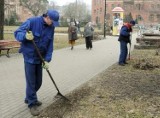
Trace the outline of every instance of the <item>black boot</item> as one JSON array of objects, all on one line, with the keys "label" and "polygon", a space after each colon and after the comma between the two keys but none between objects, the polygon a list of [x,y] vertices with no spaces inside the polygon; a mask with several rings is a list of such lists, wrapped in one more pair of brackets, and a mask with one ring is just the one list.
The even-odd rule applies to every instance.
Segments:
[{"label": "black boot", "polygon": [[[34,104],[37,106],[41,106],[42,104],[42,102],[38,101],[37,100]],[[24,103],[28,104],[28,100],[25,100]]]}]

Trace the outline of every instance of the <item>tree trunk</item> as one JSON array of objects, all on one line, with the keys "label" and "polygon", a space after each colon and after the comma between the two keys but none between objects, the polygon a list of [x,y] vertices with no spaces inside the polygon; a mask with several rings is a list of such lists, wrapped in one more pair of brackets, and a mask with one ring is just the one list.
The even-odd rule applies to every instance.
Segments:
[{"label": "tree trunk", "polygon": [[0,0],[0,40],[3,40],[3,35],[4,21],[4,0]]}]

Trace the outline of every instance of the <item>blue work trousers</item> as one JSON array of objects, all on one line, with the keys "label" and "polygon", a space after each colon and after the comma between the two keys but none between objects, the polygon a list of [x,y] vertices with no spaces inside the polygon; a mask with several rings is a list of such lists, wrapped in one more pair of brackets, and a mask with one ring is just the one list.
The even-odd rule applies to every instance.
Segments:
[{"label": "blue work trousers", "polygon": [[127,62],[126,61],[128,53],[127,42],[123,41],[120,41],[120,53],[119,60],[119,64],[123,64]]},{"label": "blue work trousers", "polygon": [[32,107],[36,102],[37,100],[38,102],[37,97],[37,92],[41,86],[42,84],[42,64],[32,64],[25,62],[25,68],[26,84],[26,96],[25,101],[29,102],[28,103],[28,107]]}]

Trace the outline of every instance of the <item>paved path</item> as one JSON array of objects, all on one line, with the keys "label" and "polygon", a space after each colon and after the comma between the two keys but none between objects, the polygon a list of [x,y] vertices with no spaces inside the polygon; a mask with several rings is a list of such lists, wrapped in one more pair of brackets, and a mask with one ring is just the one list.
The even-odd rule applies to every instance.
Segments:
[{"label": "paved path", "polygon": [[[119,54],[119,44],[116,37],[107,36],[107,38],[93,43],[93,50],[86,50],[84,45],[80,45],[75,47],[72,51],[68,48],[63,49],[54,51],[53,60],[50,64],[50,71],[54,78],[62,94],[66,94],[91,79],[92,77],[101,72],[113,64],[117,62]],[[16,55],[11,55],[11,59],[4,56],[0,57],[0,118],[31,118],[29,110],[23,101],[25,94],[25,85],[23,61],[22,55],[18,54],[14,54]],[[40,109],[43,109],[54,101],[54,97],[57,92],[55,88],[45,70],[44,71],[43,84],[41,88],[38,93],[38,99],[44,103]]]}]

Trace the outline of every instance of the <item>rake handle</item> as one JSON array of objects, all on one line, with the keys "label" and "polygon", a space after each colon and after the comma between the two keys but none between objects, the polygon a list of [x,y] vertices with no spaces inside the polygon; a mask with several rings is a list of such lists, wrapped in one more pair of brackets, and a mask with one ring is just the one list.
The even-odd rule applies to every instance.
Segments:
[{"label": "rake handle", "polygon": [[[35,40],[31,40],[35,48],[37,53],[40,58],[40,59],[42,62],[42,64],[45,64],[44,60],[37,46],[34,41]],[[47,68],[46,70],[48,74],[49,74],[50,78],[55,86],[59,94],[60,93],[61,94],[52,76],[49,70]]]}]

